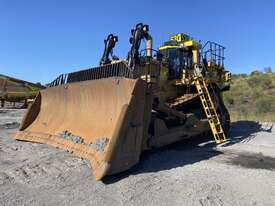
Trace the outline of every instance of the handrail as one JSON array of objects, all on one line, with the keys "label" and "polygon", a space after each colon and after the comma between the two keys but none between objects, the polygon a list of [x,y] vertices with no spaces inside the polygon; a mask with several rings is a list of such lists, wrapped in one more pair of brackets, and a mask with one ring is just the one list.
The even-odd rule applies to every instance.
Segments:
[{"label": "handrail", "polygon": [[[225,47],[217,43],[211,41],[207,41],[204,45],[201,50],[202,56],[207,62],[212,62],[219,66],[224,67],[224,59],[225,61],[224,53]],[[206,47],[208,49],[205,51]]]}]

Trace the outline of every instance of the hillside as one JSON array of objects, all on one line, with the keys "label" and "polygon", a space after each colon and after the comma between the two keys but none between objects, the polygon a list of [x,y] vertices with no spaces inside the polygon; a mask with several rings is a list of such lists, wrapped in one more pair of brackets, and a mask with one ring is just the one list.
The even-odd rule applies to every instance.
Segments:
[{"label": "hillside", "polygon": [[267,121],[271,121],[275,122],[275,73],[270,72],[264,73],[258,71],[254,71],[249,75],[242,74],[238,75],[233,75],[232,78],[231,88],[229,92],[224,92],[224,99],[227,106],[231,115],[232,120],[246,120]]}]

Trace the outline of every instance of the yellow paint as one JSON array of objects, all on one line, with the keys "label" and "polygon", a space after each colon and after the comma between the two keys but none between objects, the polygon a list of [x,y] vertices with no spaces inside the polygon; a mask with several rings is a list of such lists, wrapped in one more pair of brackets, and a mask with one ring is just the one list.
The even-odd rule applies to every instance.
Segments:
[{"label": "yellow paint", "polygon": [[190,41],[185,41],[184,44],[185,47],[190,47],[194,45],[194,41],[192,40],[188,40]]},{"label": "yellow paint", "polygon": [[179,48],[179,46],[175,46],[169,45],[167,46],[163,46],[159,47],[159,51],[160,50],[170,49]]}]

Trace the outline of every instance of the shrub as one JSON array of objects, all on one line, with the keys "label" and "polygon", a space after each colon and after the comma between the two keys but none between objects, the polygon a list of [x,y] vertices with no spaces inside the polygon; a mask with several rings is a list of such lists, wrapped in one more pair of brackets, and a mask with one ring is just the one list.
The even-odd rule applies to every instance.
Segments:
[{"label": "shrub", "polygon": [[274,98],[270,96],[262,96],[261,98],[256,101],[256,110],[258,114],[265,113],[271,113],[275,111],[275,105]]},{"label": "shrub", "polygon": [[261,89],[271,89],[273,86],[272,82],[272,78],[264,74],[265,75],[255,75],[250,77],[247,81],[248,85],[252,88],[256,88],[261,87]]},{"label": "shrub", "polygon": [[257,70],[253,70],[255,71],[252,71],[250,75],[253,76],[262,74],[263,73]]},{"label": "shrub", "polygon": [[258,71],[253,71],[249,76],[248,74],[245,78],[242,74],[236,75],[232,78],[232,82],[230,91],[224,93],[224,100],[227,107],[234,121],[242,119],[262,121],[275,121],[275,73],[270,72],[262,73]]}]

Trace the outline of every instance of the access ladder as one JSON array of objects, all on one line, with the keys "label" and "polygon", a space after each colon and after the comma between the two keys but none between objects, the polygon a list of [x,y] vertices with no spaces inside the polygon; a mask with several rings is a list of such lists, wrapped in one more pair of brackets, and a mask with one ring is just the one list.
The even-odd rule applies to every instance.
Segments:
[{"label": "access ladder", "polygon": [[203,76],[201,76],[195,75],[194,80],[195,85],[199,94],[200,98],[202,104],[207,118],[213,135],[217,144],[219,144],[227,141],[226,137],[223,130],[222,126],[216,111],[215,106],[211,98],[209,91],[207,87],[204,79]]}]

